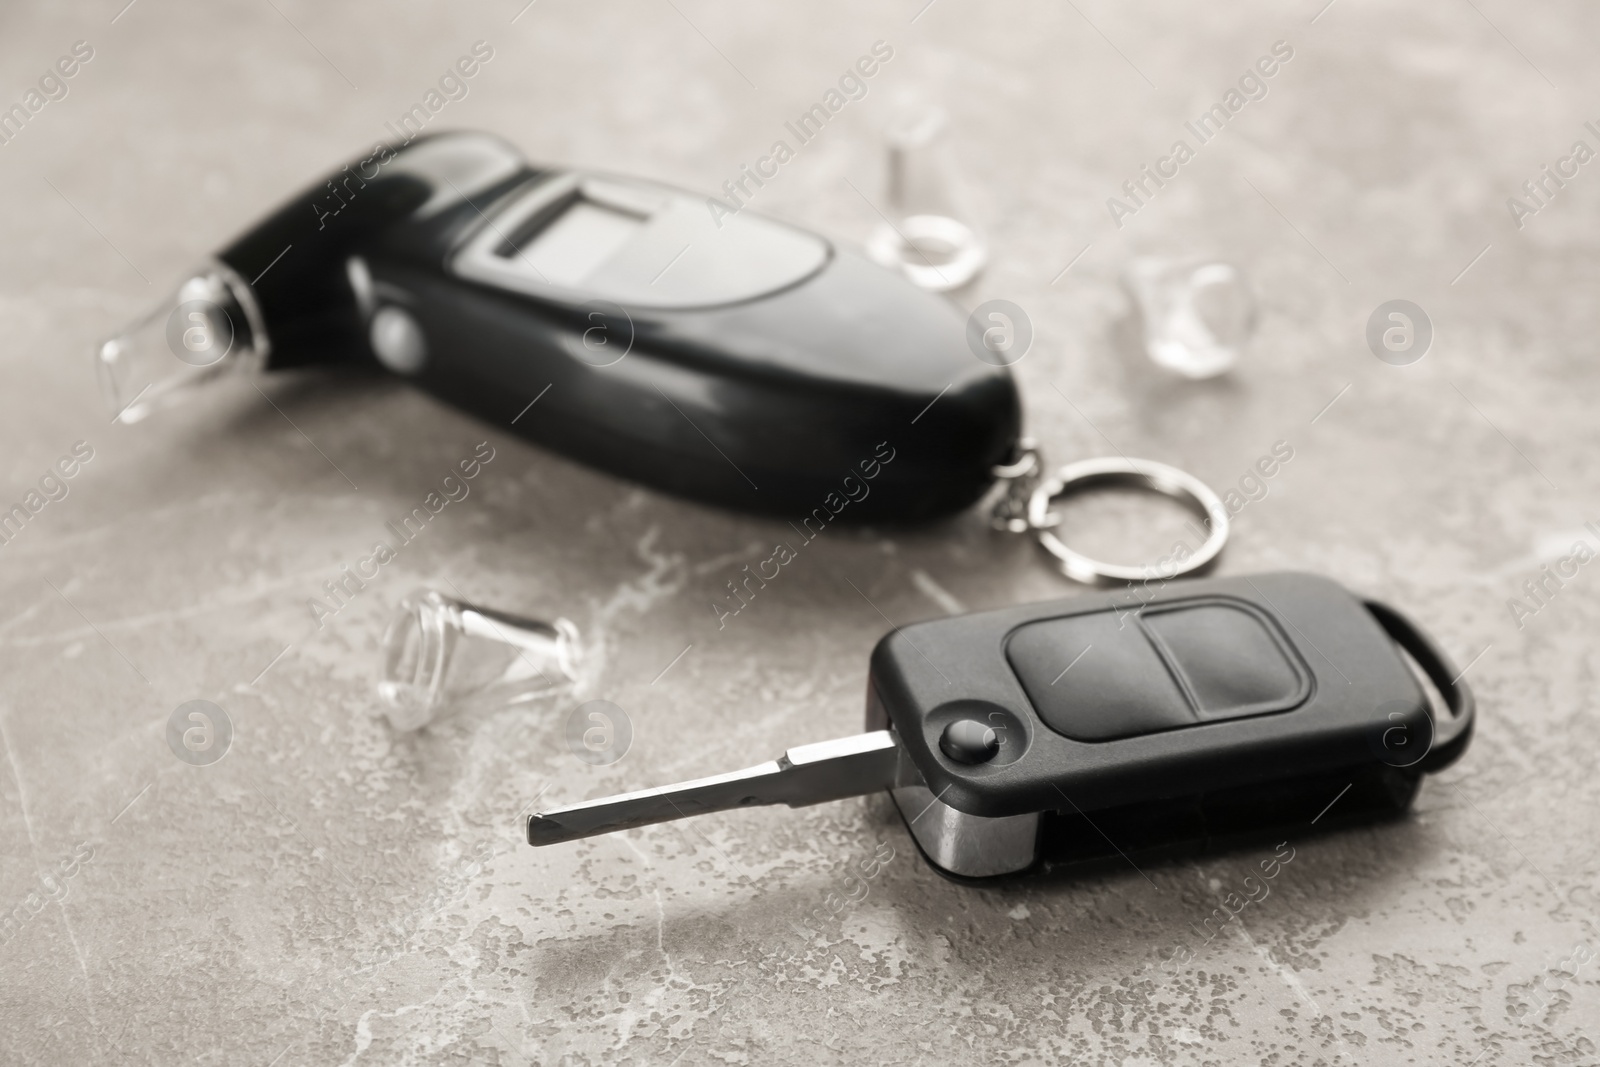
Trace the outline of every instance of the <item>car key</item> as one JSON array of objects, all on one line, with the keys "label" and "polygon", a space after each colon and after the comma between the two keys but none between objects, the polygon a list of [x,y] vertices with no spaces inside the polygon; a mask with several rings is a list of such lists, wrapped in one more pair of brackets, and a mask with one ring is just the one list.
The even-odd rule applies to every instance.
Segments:
[{"label": "car key", "polygon": [[506,142],[483,133],[451,132],[383,148],[316,183],[229,244],[153,315],[97,349],[98,373],[119,420],[130,423],[228,369],[267,370],[350,363],[379,366],[448,402],[581,462],[681,495],[745,511],[830,519],[915,521],[960,510],[981,497],[1019,442],[1021,407],[1010,371],[975,357],[963,313],[952,304],[818,235],[653,182],[558,168],[534,168]]},{"label": "car key", "polygon": [[[778,760],[741,771],[544,811],[527,819],[528,842],[539,846],[711,812],[762,804],[800,806],[888,789],[923,854],[938,871],[962,880],[1020,873],[1037,865],[1207,845],[1271,828],[1318,822],[1338,804],[1330,823],[1404,813],[1423,776],[1458,759],[1471,737],[1475,700],[1443,652],[1403,614],[1319,576],[1288,572],[1233,578],[1173,581],[914,624],[885,635],[871,655],[865,734],[794,748]],[[1449,714],[1436,719],[1406,656],[1438,691]]]}]

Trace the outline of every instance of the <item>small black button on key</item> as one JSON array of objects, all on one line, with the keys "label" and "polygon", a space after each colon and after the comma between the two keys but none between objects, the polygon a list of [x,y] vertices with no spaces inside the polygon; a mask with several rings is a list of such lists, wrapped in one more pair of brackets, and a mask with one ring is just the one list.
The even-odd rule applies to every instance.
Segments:
[{"label": "small black button on key", "polygon": [[988,761],[996,755],[999,749],[998,733],[992,728],[976,720],[964,719],[951,723],[943,732],[940,739],[940,749],[949,758],[962,764],[980,764]]}]

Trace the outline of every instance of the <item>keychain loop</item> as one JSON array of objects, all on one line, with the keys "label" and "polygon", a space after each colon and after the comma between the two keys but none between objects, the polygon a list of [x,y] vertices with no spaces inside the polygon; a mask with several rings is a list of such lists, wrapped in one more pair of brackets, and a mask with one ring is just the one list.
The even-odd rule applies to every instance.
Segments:
[{"label": "keychain loop", "polygon": [[[1078,582],[1102,586],[1159,579],[1164,581],[1200,572],[1214,563],[1228,540],[1230,525],[1227,509],[1217,494],[1197,478],[1181,470],[1155,461],[1117,457],[1102,457],[1065,465],[1034,489],[1028,503],[1027,526],[1033,530],[1041,545],[1055,557],[1064,575]],[[1136,566],[1106,563],[1074,551],[1051,531],[1061,520],[1049,510],[1053,502],[1091,487],[1114,486],[1146,489],[1180,501],[1206,522],[1209,532],[1198,549],[1178,559]]]},{"label": "keychain loop", "polygon": [[1015,533],[1025,533],[1029,530],[1028,509],[1031,496],[1040,479],[1043,467],[1043,459],[1034,440],[1024,436],[1017,443],[1011,461],[992,467],[992,476],[1004,485],[1004,492],[992,508],[990,517],[991,525],[994,529]]}]

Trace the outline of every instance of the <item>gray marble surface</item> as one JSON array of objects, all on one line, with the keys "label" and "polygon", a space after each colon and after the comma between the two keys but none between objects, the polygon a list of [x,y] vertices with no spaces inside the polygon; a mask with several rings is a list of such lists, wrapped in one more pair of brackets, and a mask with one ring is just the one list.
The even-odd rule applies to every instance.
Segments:
[{"label": "gray marble surface", "polygon": [[[11,2],[0,15],[0,104],[10,105],[80,39],[94,55],[0,152],[0,500],[18,501],[80,440],[94,456],[0,553],[0,902],[0,1060],[9,1063],[452,1063],[1593,1064],[1600,1013],[1600,796],[1595,783],[1598,577],[1586,567],[1530,618],[1507,603],[1600,519],[1595,347],[1600,164],[1589,163],[1520,221],[1505,200],[1596,133],[1600,19],[1574,2],[1532,9],[1496,0],[1405,7],[1348,0],[1229,5],[911,1],[770,6],[710,2],[379,4],[98,0],[73,7]],[[536,852],[517,842],[517,810],[741,766],[859,727],[868,650],[888,625],[852,583],[895,622],[1078,592],[1028,543],[991,534],[976,511],[924,530],[831,531],[720,631],[708,602],[741,565],[766,556],[782,525],[703,509],[587,471],[395,384],[309,374],[223,384],[189,406],[132,428],[108,423],[85,357],[94,341],[144,309],[196,261],[294,187],[373,142],[479,39],[495,56],[433,125],[490,128],[542,159],[580,163],[716,190],[878,39],[896,50],[868,90],[762,190],[755,207],[856,243],[870,233],[884,178],[877,131],[909,99],[947,106],[970,211],[992,240],[993,267],[961,300],[1006,297],[1029,311],[1038,339],[1018,370],[1030,426],[1056,460],[1123,451],[1172,462],[1227,488],[1280,439],[1295,455],[1239,520],[1221,573],[1313,569],[1405,606],[1437,633],[1479,692],[1483,722],[1467,757],[1426,786],[1409,821],[1299,841],[1273,892],[1205,945],[1190,932],[1263,856],[1253,853],[1006,888],[962,889],[932,874],[880,802],[739,812]],[[372,686],[379,634],[397,600],[419,584],[580,626],[589,660],[575,693],[402,736],[377,716]],[[1134,254],[1211,251],[1250,272],[1263,309],[1256,341],[1233,376],[1199,387],[1154,378],[1135,349],[1118,274]],[[472,491],[320,630],[307,602],[483,439],[498,451]],[[1105,203],[1279,40],[1294,50],[1267,88],[1119,228]],[[566,710],[592,697],[626,708],[636,733],[627,757],[605,768],[577,761],[562,741]],[[1362,339],[1368,314],[1394,297],[1423,305],[1437,330],[1431,352],[1407,368],[1379,363]],[[165,741],[171,711],[192,698],[223,705],[236,731],[225,759],[205,768],[179,762]],[[1171,514],[1117,499],[1081,510],[1084,543],[1137,556]],[[821,925],[807,919],[880,844],[894,851],[862,899]],[[1158,964],[1186,944],[1194,957],[1170,977]]]}]

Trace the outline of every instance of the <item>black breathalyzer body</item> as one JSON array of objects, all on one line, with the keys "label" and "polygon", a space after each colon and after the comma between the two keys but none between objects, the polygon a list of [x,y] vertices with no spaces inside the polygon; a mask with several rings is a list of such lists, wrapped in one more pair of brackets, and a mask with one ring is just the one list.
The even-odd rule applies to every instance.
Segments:
[{"label": "black breathalyzer body", "polygon": [[352,362],[384,369],[479,417],[587,464],[679,495],[740,510],[798,518],[817,511],[851,520],[917,521],[959,511],[981,496],[1016,446],[1022,413],[1010,371],[976,357],[959,308],[816,234],[656,183],[571,170],[535,168],[506,142],[486,134],[456,131],[379,149],[298,195],[226,247],[147,323],[100,348],[101,375],[124,421],[135,421],[177,390],[159,371],[164,358],[189,382],[237,365],[265,371]]}]

